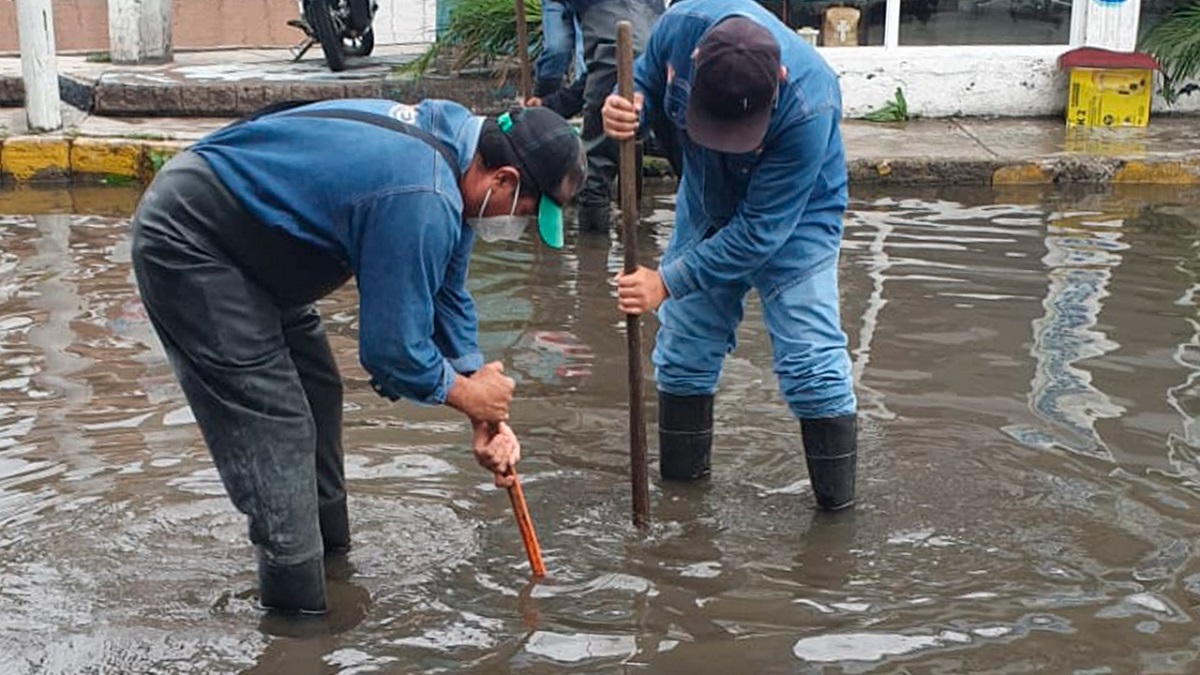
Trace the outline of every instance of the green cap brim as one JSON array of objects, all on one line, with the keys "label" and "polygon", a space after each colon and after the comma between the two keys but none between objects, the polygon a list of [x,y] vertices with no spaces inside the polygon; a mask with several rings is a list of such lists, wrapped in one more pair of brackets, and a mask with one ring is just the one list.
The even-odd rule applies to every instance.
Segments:
[{"label": "green cap brim", "polygon": [[544,243],[551,248],[558,249],[562,248],[564,244],[564,232],[562,208],[547,196],[541,195],[537,218],[539,234]]}]

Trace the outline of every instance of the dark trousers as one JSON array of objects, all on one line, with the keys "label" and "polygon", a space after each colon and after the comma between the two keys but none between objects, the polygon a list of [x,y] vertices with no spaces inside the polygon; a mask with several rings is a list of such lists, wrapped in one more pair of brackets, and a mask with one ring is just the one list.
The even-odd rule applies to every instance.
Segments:
[{"label": "dark trousers", "polygon": [[[133,219],[133,264],[142,300],[189,403],[234,507],[248,516],[250,540],[259,547],[262,569],[319,565],[324,549],[349,546],[342,444],[342,382],[317,311],[311,303],[287,306],[255,277],[248,234],[265,227],[246,213],[200,157],[186,152],[168,163],[149,187]],[[264,256],[288,256],[277,249]],[[324,587],[309,590],[323,598]]]},{"label": "dark trousers", "polygon": [[618,169],[619,145],[604,134],[601,113],[604,101],[615,89],[617,82],[616,24],[622,20],[630,20],[632,28],[634,58],[642,52],[655,22],[661,12],[661,5],[648,4],[646,0],[607,0],[589,4],[580,17],[587,74],[583,103],[581,139],[587,152],[587,177],[578,197],[578,204],[585,206],[609,205],[613,197],[613,187]]}]

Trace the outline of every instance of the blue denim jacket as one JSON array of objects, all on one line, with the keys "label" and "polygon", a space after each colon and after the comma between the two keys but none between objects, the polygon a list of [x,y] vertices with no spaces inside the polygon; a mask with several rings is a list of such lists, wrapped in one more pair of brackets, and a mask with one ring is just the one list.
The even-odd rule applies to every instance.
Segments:
[{"label": "blue denim jacket", "polygon": [[[837,77],[813,48],[753,0],[686,0],[672,5],[661,17],[635,67],[635,88],[645,96],[643,115],[662,114],[681,132],[684,159],[676,209],[676,227],[660,270],[671,297],[679,299],[699,289],[746,279],[784,283],[783,277],[803,277],[836,258],[842,234],[842,220],[847,201],[847,175],[840,131],[841,97]],[[692,54],[706,31],[721,19],[731,16],[746,16],[767,27],[778,40],[787,77],[781,84],[767,134],[759,151],[743,154],[725,154],[699,147],[686,137],[685,109],[690,89]],[[668,65],[674,73],[668,82]]]},{"label": "blue denim jacket", "polygon": [[[285,113],[218,130],[193,146],[250,214],[269,226],[278,228],[333,253],[355,275],[360,297],[359,358],[380,395],[434,404],[443,403],[457,373],[478,370],[484,361],[477,345],[477,312],[465,285],[474,232],[464,222],[462,199],[453,171],[430,145],[415,137],[357,121],[322,118],[288,118]],[[455,102],[429,100],[412,107],[385,100],[340,100],[313,104],[313,108],[349,109],[390,115],[428,131],[444,143],[458,159],[459,171],[465,171],[473,159],[483,120]]]}]

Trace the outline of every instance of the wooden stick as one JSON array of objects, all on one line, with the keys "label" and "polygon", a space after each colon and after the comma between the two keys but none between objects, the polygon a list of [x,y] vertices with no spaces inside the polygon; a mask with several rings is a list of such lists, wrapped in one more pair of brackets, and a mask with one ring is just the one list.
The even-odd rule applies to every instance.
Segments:
[{"label": "wooden stick", "polygon": [[527,26],[524,0],[514,0],[519,61],[520,65],[520,92],[522,105],[531,96],[531,86],[530,81],[531,75],[528,48],[528,30]]},{"label": "wooden stick", "polygon": [[531,566],[532,575],[536,578],[544,577],[546,572],[540,548],[524,496],[514,468],[510,473],[514,478],[514,484],[507,489],[525,550]]},{"label": "wooden stick", "polygon": [[[649,520],[649,484],[647,468],[647,442],[643,411],[642,346],[640,316],[627,314],[627,327],[630,433],[630,465],[632,489],[633,521],[636,526],[645,527]],[[620,206],[622,214],[622,238],[624,249],[624,269],[626,273],[635,272],[639,268],[637,236],[639,217],[637,195],[637,161],[636,140],[632,138],[620,142]],[[618,94],[633,102],[633,62],[632,27],[630,21],[620,21],[617,25],[617,50]]]}]

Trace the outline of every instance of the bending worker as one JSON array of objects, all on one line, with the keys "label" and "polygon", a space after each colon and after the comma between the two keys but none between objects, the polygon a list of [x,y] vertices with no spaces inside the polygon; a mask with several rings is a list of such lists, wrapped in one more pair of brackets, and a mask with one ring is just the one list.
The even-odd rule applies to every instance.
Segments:
[{"label": "bending worker", "polygon": [[477,342],[477,315],[465,282],[473,241],[518,238],[536,213],[539,232],[549,245],[562,246],[561,207],[572,199],[584,179],[585,157],[579,137],[563,118],[546,109],[519,110],[486,120],[449,101],[426,101],[414,107],[376,100],[339,100],[265,113],[214,132],[168,163],[147,190],[133,219],[133,262],[140,293],[233,504],[249,518],[249,537],[257,548],[261,605],[272,610],[319,613],[326,610],[324,556],[344,553],[350,545],[342,446],[342,382],[314,303],[354,277],[359,295],[359,357],[380,396],[453,407],[471,420],[475,458],[504,486],[521,452],[507,419],[514,386],[499,363],[484,364]]},{"label": "bending worker", "polygon": [[661,17],[635,67],[635,103],[618,96],[608,96],[602,113],[607,134],[618,141],[631,138],[651,115],[661,113],[672,123],[683,148],[683,173],[677,195],[675,228],[658,270],[644,268],[618,276],[619,310],[635,314],[658,310],[660,325],[652,357],[658,386],[661,472],[665,480],[695,480],[709,475],[714,395],[725,355],[733,349],[746,293],[752,288],[758,291],[773,349],[774,370],[790,410],[799,419],[806,462],[818,506],[832,511],[852,505],[855,497],[856,445],[856,405],[846,338],[840,323],[837,267],[847,198],[847,174],[839,125],[841,102],[837,76],[799,36],[752,0],[689,0],[672,5]]}]

